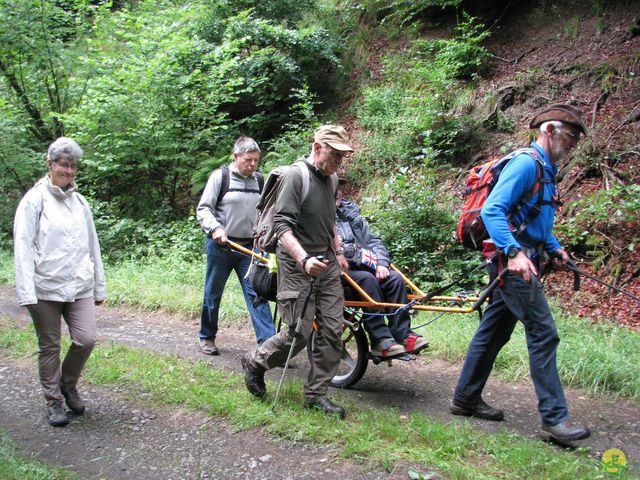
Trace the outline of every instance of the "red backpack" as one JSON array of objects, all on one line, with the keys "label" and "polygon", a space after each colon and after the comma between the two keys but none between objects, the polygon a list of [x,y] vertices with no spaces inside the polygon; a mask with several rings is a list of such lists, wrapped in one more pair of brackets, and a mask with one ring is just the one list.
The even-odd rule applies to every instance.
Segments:
[{"label": "red backpack", "polygon": [[544,162],[533,148],[522,148],[514,151],[502,158],[490,161],[472,168],[467,178],[465,191],[464,195],[465,199],[461,215],[458,221],[456,236],[458,241],[467,247],[476,250],[482,250],[482,242],[490,238],[480,215],[481,210],[498,180],[500,173],[509,161],[516,156],[523,153],[529,155],[536,161],[537,169],[536,180],[533,188],[520,199],[511,209],[508,216],[509,220],[539,192],[536,204],[532,207],[524,221],[515,230],[514,235],[517,236],[523,232],[528,224],[540,213],[543,203],[543,189],[539,188],[541,183],[550,183],[554,179],[547,179],[543,177]]}]

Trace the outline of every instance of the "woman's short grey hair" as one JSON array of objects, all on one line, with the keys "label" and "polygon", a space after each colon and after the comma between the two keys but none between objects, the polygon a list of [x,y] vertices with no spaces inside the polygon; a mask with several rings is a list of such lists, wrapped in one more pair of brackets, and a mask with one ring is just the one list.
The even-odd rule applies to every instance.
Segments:
[{"label": "woman's short grey hair", "polygon": [[242,136],[237,139],[234,145],[233,154],[241,154],[251,152],[256,152],[260,153],[261,151],[256,141],[250,137]]},{"label": "woman's short grey hair", "polygon": [[48,148],[47,159],[53,162],[55,162],[61,158],[64,157],[71,161],[78,162],[82,156],[83,152],[79,145],[73,140],[67,137],[60,137],[53,142]]}]

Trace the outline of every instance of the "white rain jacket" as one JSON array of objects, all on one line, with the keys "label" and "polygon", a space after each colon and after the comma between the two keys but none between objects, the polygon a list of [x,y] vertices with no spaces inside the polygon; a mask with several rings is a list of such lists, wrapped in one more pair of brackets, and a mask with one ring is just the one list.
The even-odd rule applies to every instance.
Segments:
[{"label": "white rain jacket", "polygon": [[21,201],[16,211],[14,225],[14,257],[18,302],[20,306],[38,303],[38,299],[51,301],[72,302],[77,299],[92,297],[97,301],[106,299],[106,283],[98,239],[90,209],[84,197],[76,191],[75,183],[65,191],[51,184],[50,178],[46,176],[37,182]]}]

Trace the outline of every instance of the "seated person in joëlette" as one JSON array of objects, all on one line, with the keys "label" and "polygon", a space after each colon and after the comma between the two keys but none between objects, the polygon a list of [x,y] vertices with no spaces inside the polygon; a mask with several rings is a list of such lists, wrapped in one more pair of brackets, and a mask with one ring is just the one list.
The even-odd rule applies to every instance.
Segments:
[{"label": "seated person in jo\u00eblette", "polygon": [[[354,202],[343,198],[343,188],[346,183],[345,179],[340,179],[336,205],[336,230],[342,241],[345,257],[350,265],[346,273],[375,301],[400,304],[407,304],[408,300],[406,287],[400,274],[390,269],[390,257],[379,236],[372,233],[366,220],[361,216],[359,208]],[[372,355],[387,358],[397,357],[407,353],[413,353],[428,347],[428,341],[423,337],[411,331],[409,311],[405,310],[397,314],[395,309],[363,308],[368,315],[363,316],[363,324],[370,338],[372,347],[371,351]],[[362,300],[361,296],[347,287],[345,294],[345,300]],[[387,325],[381,313],[387,313],[389,324]],[[344,279],[342,285],[348,285]]]}]

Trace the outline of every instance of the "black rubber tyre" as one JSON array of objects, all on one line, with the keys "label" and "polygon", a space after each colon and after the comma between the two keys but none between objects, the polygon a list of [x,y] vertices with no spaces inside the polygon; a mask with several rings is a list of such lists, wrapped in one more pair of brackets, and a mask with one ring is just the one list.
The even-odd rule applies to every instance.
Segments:
[{"label": "black rubber tyre", "polygon": [[[362,328],[355,330],[351,327],[344,325],[343,334],[343,348],[339,367],[337,373],[331,381],[331,385],[338,388],[348,388],[356,384],[362,377],[366,371],[368,365],[369,347],[368,340],[366,334]],[[307,350],[310,361],[312,352],[315,344],[317,332],[314,330],[310,336]]]}]

